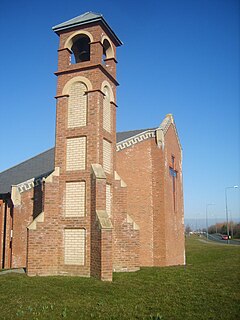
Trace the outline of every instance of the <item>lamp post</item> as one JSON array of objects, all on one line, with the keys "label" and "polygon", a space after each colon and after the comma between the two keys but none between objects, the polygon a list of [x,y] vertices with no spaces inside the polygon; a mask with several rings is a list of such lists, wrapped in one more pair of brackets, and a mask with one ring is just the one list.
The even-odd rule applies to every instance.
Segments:
[{"label": "lamp post", "polygon": [[227,230],[227,234],[228,238],[227,240],[227,244],[229,244],[229,230],[228,215],[228,210],[227,195],[227,190],[229,189],[238,188],[238,187],[236,184],[235,186],[227,187],[225,189],[225,198],[226,210]]},{"label": "lamp post", "polygon": [[[230,221],[231,235],[231,239],[233,239],[233,222],[232,217],[231,210],[228,210],[229,214]],[[230,233],[230,230],[229,231]]]},{"label": "lamp post", "polygon": [[208,241],[208,207],[216,204],[212,203],[208,203],[210,204],[206,204],[206,225],[207,239]]}]

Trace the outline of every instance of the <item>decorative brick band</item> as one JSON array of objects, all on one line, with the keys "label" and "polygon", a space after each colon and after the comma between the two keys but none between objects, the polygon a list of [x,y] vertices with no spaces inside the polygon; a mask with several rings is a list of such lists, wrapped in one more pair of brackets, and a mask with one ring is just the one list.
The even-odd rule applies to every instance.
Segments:
[{"label": "decorative brick band", "polygon": [[136,144],[145,140],[147,140],[151,138],[155,138],[156,136],[156,130],[154,129],[152,130],[148,130],[129,138],[122,141],[118,143],[117,144],[117,151],[120,151],[127,148],[132,146]]},{"label": "decorative brick band", "polygon": [[103,48],[103,43],[102,45],[101,41],[93,41],[89,43],[91,44],[89,45],[96,44],[100,44]]},{"label": "decorative brick band", "polygon": [[111,104],[116,107],[118,108],[118,106],[114,101],[110,101],[110,105]]},{"label": "decorative brick band", "polygon": [[177,138],[180,149],[181,149],[181,146],[176,128],[172,114],[168,114],[164,119],[160,125],[159,128],[148,130],[129,138],[124,140],[117,143],[117,152],[130,147],[138,143],[148,139],[153,138],[159,139],[159,133],[157,132],[161,131],[162,133],[161,141],[160,142],[163,146],[164,148],[164,137],[168,130],[171,124],[173,124],[173,125]]},{"label": "decorative brick band", "polygon": [[33,178],[28,180],[21,183],[16,186],[20,194],[21,192],[27,191],[41,184],[42,184],[43,179],[48,176],[51,172],[50,172],[36,178]]},{"label": "decorative brick band", "polygon": [[68,48],[61,48],[57,50],[58,52],[67,50],[71,55],[72,53],[72,51]]},{"label": "decorative brick band", "polygon": [[68,98],[69,96],[69,94],[65,94],[63,95],[59,95],[55,96],[55,99],[64,98]]},{"label": "decorative brick band", "polygon": [[119,84],[116,80],[106,69],[102,64],[97,64],[91,65],[87,64],[87,65],[78,66],[78,64],[74,65],[73,66],[72,64],[73,68],[64,69],[53,73],[57,76],[65,74],[72,73],[79,71],[91,70],[92,69],[98,68],[113,82],[117,87]]},{"label": "decorative brick band", "polygon": [[113,60],[115,63],[118,63],[116,59],[114,57],[108,58],[104,59],[104,61],[107,61],[105,62]]},{"label": "decorative brick band", "polygon": [[89,90],[85,91],[85,94],[97,92],[101,93],[104,97],[105,95],[101,90],[97,89],[94,90]]}]

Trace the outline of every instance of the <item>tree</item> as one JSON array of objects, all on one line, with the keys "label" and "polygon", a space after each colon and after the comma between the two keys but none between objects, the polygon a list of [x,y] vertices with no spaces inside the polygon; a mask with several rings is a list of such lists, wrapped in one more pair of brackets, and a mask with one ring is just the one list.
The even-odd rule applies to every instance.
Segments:
[{"label": "tree", "polygon": [[185,234],[188,235],[189,235],[192,230],[190,226],[189,227],[189,223],[185,228]]},{"label": "tree", "polygon": [[[221,222],[223,223],[218,223],[215,225],[211,225],[208,229],[208,233],[211,234],[215,233],[217,229],[217,233],[223,234],[226,235],[227,233],[227,223],[225,222]],[[240,223],[235,223],[232,221],[230,221],[229,224],[229,234],[233,237],[231,238],[240,239]]]}]

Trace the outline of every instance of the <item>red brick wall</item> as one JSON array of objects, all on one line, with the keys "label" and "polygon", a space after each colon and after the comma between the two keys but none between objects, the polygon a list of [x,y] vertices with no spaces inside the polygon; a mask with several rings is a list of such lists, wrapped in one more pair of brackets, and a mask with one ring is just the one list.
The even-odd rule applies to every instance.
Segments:
[{"label": "red brick wall", "polygon": [[62,246],[59,229],[58,214],[58,207],[56,204],[58,199],[58,195],[59,187],[58,179],[57,177],[53,179],[53,183],[45,184],[45,199],[44,208],[49,214],[45,216],[44,222],[37,223],[37,230],[28,230],[28,243],[27,266],[28,275],[41,275],[58,274],[59,255],[59,251]]},{"label": "red brick wall", "polygon": [[[82,27],[75,28],[70,31],[63,31],[60,35],[59,55],[57,77],[58,75],[57,94],[56,131],[55,166],[60,169],[60,173],[59,177],[55,177],[53,183],[46,183],[44,206],[44,215],[45,219],[43,223],[37,223],[37,230],[29,230],[28,239],[28,275],[65,274],[90,275],[91,249],[101,252],[96,255],[96,261],[91,262],[97,264],[92,268],[94,274],[99,275],[98,261],[97,257],[100,253],[101,260],[100,277],[106,280],[109,276],[106,271],[108,260],[104,260],[104,250],[107,251],[111,241],[111,235],[102,231],[99,234],[98,230],[94,229],[93,238],[95,237],[95,246],[91,248],[91,215],[93,215],[91,202],[92,192],[95,192],[91,188],[91,164],[98,163],[103,165],[103,140],[104,138],[111,142],[113,151],[115,151],[116,145],[115,105],[111,103],[112,113],[112,135],[103,129],[103,95],[101,88],[103,81],[106,80],[110,83],[115,98],[116,95],[116,82],[114,78],[116,68],[115,61],[105,65],[102,64],[102,51],[101,38],[106,31],[99,25],[92,26],[82,28],[91,33],[93,37],[93,42],[91,45],[91,57],[90,61],[70,65],[70,52],[64,48],[64,44],[71,34]],[[68,96],[62,96],[64,86],[68,81],[77,76],[81,76],[86,78],[92,83],[92,89],[86,93],[88,102],[87,123],[86,127],[68,128],[67,123],[67,114]],[[86,258],[84,266],[78,266],[64,265],[63,242],[63,234],[65,228],[84,228],[86,231]],[[64,206],[65,186],[66,182],[76,182],[79,181],[85,181],[86,185],[86,205],[85,216],[76,218],[64,217]],[[85,136],[87,137],[87,147],[86,170],[66,171],[66,138]],[[112,185],[113,181],[113,174],[115,166],[115,152],[113,152],[113,164],[111,174],[106,174],[106,179],[107,183]],[[95,200],[102,196],[106,196],[105,189],[98,192],[94,195]],[[109,271],[112,274],[112,265]],[[114,52],[116,50],[114,44],[113,45]]]},{"label": "red brick wall", "polygon": [[[112,228],[106,229],[101,225],[96,214],[97,210],[106,210],[106,178],[99,178],[95,176],[94,172],[92,172],[91,179],[91,275],[105,281],[112,281],[112,268],[113,270],[112,261],[113,250],[112,241]],[[101,169],[102,173],[104,173],[102,167]]]},{"label": "red brick wall", "polygon": [[3,200],[0,200],[0,270],[2,267],[2,261],[3,245],[3,231],[4,215],[4,205],[5,207]]},{"label": "red brick wall", "polygon": [[[34,188],[30,189],[21,193],[21,204],[14,207],[13,230],[12,266],[13,268],[17,268],[26,267],[27,245],[27,227],[33,220],[33,216],[35,211],[35,216],[41,205],[41,192],[35,192]],[[37,197],[34,199],[34,195]],[[38,199],[39,203],[36,203]]]},{"label": "red brick wall", "polygon": [[[171,124],[165,136],[165,146],[164,151],[158,147],[154,138],[149,139],[122,150],[117,153],[117,170],[128,186],[128,212],[140,226],[140,266],[160,266],[182,264],[184,263],[184,237],[183,214],[183,196],[181,176],[181,152],[173,126]],[[177,184],[177,202],[176,210],[174,213],[173,203],[172,178],[169,173],[169,169],[172,155],[175,155],[176,169],[178,171]]]},{"label": "red brick wall", "polygon": [[[182,166],[181,151],[179,147],[175,132],[173,125],[171,125],[168,130],[165,137],[165,148],[164,152],[167,163],[165,170],[165,188],[166,218],[166,264],[171,265],[184,264],[185,259],[184,254],[185,243],[184,236],[184,215],[183,200],[182,177]],[[175,158],[176,168],[177,173],[176,186],[176,210],[174,211],[173,201],[172,182],[172,178],[169,174],[169,167],[171,164],[171,160],[172,154]]]},{"label": "red brick wall", "polygon": [[143,266],[153,266],[153,214],[152,191],[152,167],[151,144],[151,140],[147,140],[136,144],[117,153],[117,171],[121,177],[126,183],[128,187],[128,192],[127,201],[128,199],[127,210],[128,214],[133,218],[140,228],[140,264]]},{"label": "red brick wall", "polygon": [[28,250],[27,267],[28,275],[32,276],[35,275],[52,275],[56,274],[69,275],[75,275],[90,276],[89,268],[90,266],[89,234],[86,235],[86,260],[84,266],[68,265],[64,265],[64,228],[85,228],[82,226],[86,226],[86,231],[89,230],[89,224],[86,223],[86,217],[71,219],[63,217],[61,210],[61,200],[64,193],[64,185],[59,182],[59,177],[53,177],[53,182],[45,182],[44,203],[44,222],[37,222],[37,230],[28,230]]},{"label": "red brick wall", "polygon": [[166,216],[166,205],[164,199],[165,181],[164,177],[165,167],[165,161],[164,154],[161,148],[157,147],[155,139],[151,139],[151,145],[152,167],[152,186],[153,194],[152,192],[153,210],[153,266],[166,266],[166,237],[167,233],[166,224],[167,217]]},{"label": "red brick wall", "polygon": [[12,219],[13,211],[11,199],[7,199],[0,203],[0,217],[1,221],[0,226],[1,227],[0,232],[1,250],[0,248],[1,268],[11,268],[12,262],[12,242],[11,233],[13,220]]},{"label": "red brick wall", "polygon": [[113,222],[114,229],[113,232],[113,271],[135,271],[139,269],[139,230],[135,228],[134,224],[132,222],[128,222],[127,217],[127,186],[121,187],[121,180],[115,180],[114,189],[115,196],[114,199]]},{"label": "red brick wall", "polygon": [[101,235],[101,243],[100,241],[101,247],[101,277],[100,279],[104,281],[112,281],[112,266],[113,268],[112,261],[112,252],[113,248],[112,243],[113,243],[112,238],[112,230],[102,230]]}]

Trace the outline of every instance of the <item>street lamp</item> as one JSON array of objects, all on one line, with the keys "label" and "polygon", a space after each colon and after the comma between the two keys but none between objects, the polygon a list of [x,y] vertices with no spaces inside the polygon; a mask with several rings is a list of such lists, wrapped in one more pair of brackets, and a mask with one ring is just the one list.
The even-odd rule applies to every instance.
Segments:
[{"label": "street lamp", "polygon": [[206,225],[207,239],[208,241],[208,207],[216,204],[212,203],[208,203],[210,204],[206,204]]},{"label": "street lamp", "polygon": [[230,189],[235,188],[235,189],[239,187],[236,185],[235,186],[227,187],[225,189],[225,196],[226,212],[227,228],[227,235],[228,237],[227,242],[229,245],[229,231],[228,216],[228,210],[227,195],[227,190]]}]

